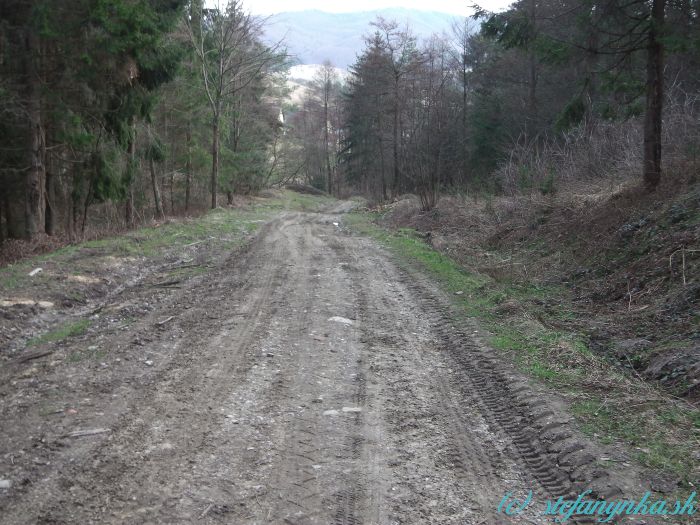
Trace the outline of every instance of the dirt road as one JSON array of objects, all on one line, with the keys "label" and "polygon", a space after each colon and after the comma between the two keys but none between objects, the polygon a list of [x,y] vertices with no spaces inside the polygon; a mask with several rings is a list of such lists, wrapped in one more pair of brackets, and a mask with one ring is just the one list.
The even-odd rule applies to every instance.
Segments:
[{"label": "dirt road", "polygon": [[[584,469],[592,460],[567,428],[567,418],[557,412],[482,344],[478,328],[452,321],[449,303],[426,279],[398,267],[373,241],[347,233],[338,214],[287,212],[261,230],[251,245],[136,318],[128,330],[108,332],[94,343],[108,356],[85,377],[77,372],[60,384],[45,382],[41,392],[11,394],[5,385],[0,447],[3,460],[0,476],[14,480],[11,489],[0,493],[1,523],[99,523],[366,524],[423,523],[468,525],[510,523],[495,511],[505,492],[534,490],[536,499],[564,495],[575,489],[572,477],[600,482],[605,476]],[[52,423],[46,414],[22,408],[22,395],[81,408],[77,419]],[[544,523],[534,512],[518,518],[517,523]],[[98,429],[104,432],[75,437],[71,432]]]}]

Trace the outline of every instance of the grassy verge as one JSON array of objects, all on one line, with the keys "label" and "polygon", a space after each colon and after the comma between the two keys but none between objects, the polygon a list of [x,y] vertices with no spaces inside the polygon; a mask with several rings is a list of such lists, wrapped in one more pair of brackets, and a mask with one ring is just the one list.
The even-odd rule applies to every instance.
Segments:
[{"label": "grassy verge", "polygon": [[[19,262],[0,269],[0,299],[3,293],[21,289],[30,284],[41,285],[51,280],[53,276],[42,272],[32,278],[27,275],[32,269],[49,265],[68,266],[67,261],[82,253],[101,256],[157,258],[167,251],[182,249],[202,243],[210,242],[222,249],[231,249],[241,244],[247,236],[283,210],[304,211],[317,211],[335,200],[330,198],[299,194],[291,191],[281,191],[275,197],[255,198],[246,206],[238,208],[219,208],[196,218],[171,220],[162,224],[140,228],[123,234],[66,246],[58,250]],[[76,270],[85,270],[83,261],[73,261]]]},{"label": "grassy verge", "polygon": [[[13,351],[43,345],[50,345],[85,333],[91,325],[91,320],[77,318],[64,308],[75,304],[82,305],[101,296],[116,285],[143,272],[158,281],[183,281],[208,272],[212,262],[228,256],[232,249],[243,244],[251,233],[283,211],[317,211],[334,201],[330,198],[302,195],[289,191],[283,191],[266,198],[251,198],[243,207],[215,209],[199,217],[170,220],[118,235],[71,245],[0,269],[0,298],[25,304],[33,309],[32,302],[41,301],[53,316],[48,330],[29,339],[13,339]],[[35,329],[30,316],[18,321],[12,318],[13,328],[23,334],[31,334]],[[88,356],[99,357],[95,352],[71,354],[71,361],[78,361]],[[42,267],[42,271],[30,277],[29,272]],[[163,271],[172,264],[172,269]]]},{"label": "grassy verge", "polygon": [[496,279],[467,270],[447,256],[430,247],[417,232],[409,229],[387,230],[376,224],[377,214],[353,213],[346,216],[345,223],[359,233],[373,237],[392,251],[402,263],[416,266],[434,278],[453,299],[455,306],[466,316],[476,318],[491,334],[490,343],[493,348],[508,355],[522,371],[560,392],[568,401],[584,432],[605,443],[614,443],[626,446],[641,463],[678,480],[680,488],[689,489],[698,485],[700,474],[697,452],[700,448],[700,410],[682,401],[673,399],[647,383],[632,377],[590,350],[586,340],[578,334],[555,329],[556,320],[574,315],[565,309],[566,301],[558,301],[566,292],[558,287],[518,283],[507,279]]}]

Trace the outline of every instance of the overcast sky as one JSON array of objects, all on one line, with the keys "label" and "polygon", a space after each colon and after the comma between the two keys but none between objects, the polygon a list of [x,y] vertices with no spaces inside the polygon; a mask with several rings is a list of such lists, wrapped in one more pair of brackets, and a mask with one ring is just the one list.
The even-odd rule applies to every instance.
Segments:
[{"label": "overcast sky", "polygon": [[[252,13],[265,15],[288,11],[297,11],[313,9],[336,13],[366,11],[390,7],[400,7],[443,12],[463,16],[469,15],[472,10],[468,7],[475,3],[489,10],[500,10],[508,6],[512,0],[382,0],[354,0],[350,2],[343,2],[327,0],[243,0],[244,7]],[[206,0],[206,4],[216,4],[218,0]],[[223,4],[226,0],[219,0]]]}]

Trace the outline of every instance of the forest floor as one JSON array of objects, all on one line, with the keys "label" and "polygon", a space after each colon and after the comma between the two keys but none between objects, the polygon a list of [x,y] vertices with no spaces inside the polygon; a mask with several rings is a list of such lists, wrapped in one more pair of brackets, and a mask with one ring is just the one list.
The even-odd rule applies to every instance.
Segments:
[{"label": "forest floor", "polygon": [[[686,491],[697,472],[696,443],[663,443],[671,451],[660,466],[644,463],[628,445],[586,432],[567,393],[544,381],[554,368],[520,359],[498,346],[508,334],[479,315],[479,280],[409,232],[390,233],[373,223],[368,213],[349,213],[356,203],[284,192],[234,209],[220,209],[198,219],[174,222],[116,237],[68,247],[0,270],[0,522],[5,523],[130,523],[453,524],[552,523],[554,516],[542,516],[545,501],[591,489],[598,498],[641,497],[648,487],[667,499]],[[510,518],[496,510],[506,493],[523,496],[532,490],[534,502],[522,515]],[[572,367],[585,375],[587,365],[600,378],[603,373],[592,357]],[[631,396],[638,394],[624,378],[615,383]],[[676,425],[687,439],[698,438],[682,421]],[[675,468],[680,454],[688,468]]]}]

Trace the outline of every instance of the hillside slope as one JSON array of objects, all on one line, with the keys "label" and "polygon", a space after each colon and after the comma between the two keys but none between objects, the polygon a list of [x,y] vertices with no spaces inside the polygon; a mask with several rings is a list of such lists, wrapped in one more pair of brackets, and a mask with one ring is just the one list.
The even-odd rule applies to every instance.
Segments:
[{"label": "hillside slope", "polygon": [[631,184],[612,193],[563,193],[556,197],[533,195],[497,198],[480,202],[452,197],[444,198],[437,208],[427,213],[420,212],[417,203],[410,199],[395,204],[385,218],[391,225],[418,229],[433,247],[457,260],[466,267],[498,282],[541,287],[548,289],[546,300],[525,300],[498,306],[499,315],[523,311],[530,311],[540,323],[558,330],[575,331],[585,336],[589,348],[610,358],[611,362],[637,375],[659,382],[674,394],[696,400],[700,399],[700,283],[698,279],[700,268],[700,188],[697,184],[677,185],[671,183],[655,194],[646,194]]},{"label": "hillside slope", "polygon": [[370,23],[380,16],[388,20],[395,20],[402,25],[408,25],[420,40],[434,34],[449,30],[454,17],[450,14],[401,8],[389,8],[363,12],[349,13],[328,13],[316,10],[280,13],[271,17],[266,26],[266,38],[273,42],[284,40],[290,52],[303,64],[319,64],[328,58],[336,66],[346,68],[351,65],[364,46],[363,36],[372,33]]}]

